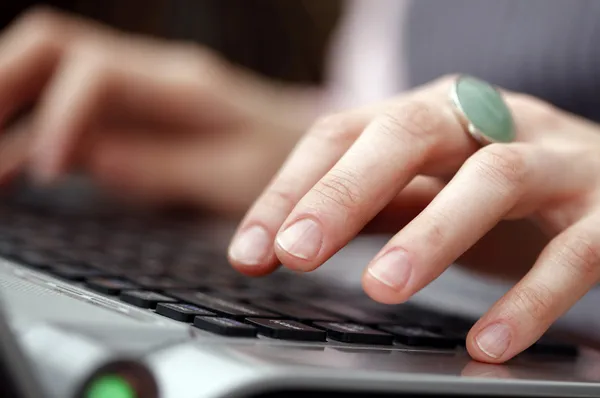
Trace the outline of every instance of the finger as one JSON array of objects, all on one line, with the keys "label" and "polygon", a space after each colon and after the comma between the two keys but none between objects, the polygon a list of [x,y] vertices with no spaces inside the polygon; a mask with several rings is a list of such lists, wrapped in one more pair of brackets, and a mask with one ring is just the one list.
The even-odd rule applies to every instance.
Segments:
[{"label": "finger", "polygon": [[58,59],[62,47],[63,29],[53,22],[49,23],[46,18],[37,13],[28,15],[8,30],[0,42],[0,123],[4,123],[6,118],[21,107],[38,93],[49,76]]},{"label": "finger", "polygon": [[491,145],[482,149],[469,159],[455,176],[425,210],[390,240],[367,268],[363,278],[364,290],[375,300],[386,303],[398,303],[404,301],[435,279],[451,264],[503,219],[513,217],[521,217],[545,203],[563,195],[571,195],[585,185],[584,174],[565,167],[571,160],[570,155],[555,153],[532,144],[516,143],[505,145]]},{"label": "finger", "polygon": [[418,174],[435,175],[454,172],[475,149],[474,142],[464,131],[446,99],[452,79],[446,78],[424,88],[385,111],[369,125],[352,146],[333,167],[298,203],[282,225],[276,239],[275,251],[284,265],[297,270],[308,271],[316,268],[342,247],[354,236],[377,214]]},{"label": "finger", "polygon": [[24,119],[11,126],[5,131],[0,139],[0,185],[9,182],[23,167],[27,159],[31,142],[31,137],[30,122]]},{"label": "finger", "polygon": [[354,141],[374,115],[374,109],[366,109],[328,117],[316,123],[300,142],[282,167],[280,171],[251,208],[240,225],[232,241],[229,251],[229,258],[232,265],[242,272],[254,275],[258,275],[270,272],[277,267],[278,262],[274,254],[273,243],[276,232],[289,213],[300,199],[333,165]]},{"label": "finger", "polygon": [[464,377],[475,378],[498,379],[513,379],[516,377],[509,367],[478,362],[476,361],[469,361],[462,370],[460,375]]},{"label": "finger", "polygon": [[[83,160],[98,183],[120,194],[148,201],[161,202],[175,201],[186,198],[190,201],[201,202],[206,191],[215,190],[216,184],[224,181],[228,171],[220,166],[224,163],[220,157],[222,150],[216,151],[210,144],[186,140],[166,139],[153,135],[141,133],[137,130],[102,130],[93,133],[94,139],[86,144],[89,149],[86,153],[88,158]],[[227,207],[226,201],[222,206]]]},{"label": "finger", "polygon": [[94,127],[100,119],[115,113],[122,115],[136,115],[139,119],[154,120],[188,126],[197,125],[200,113],[205,124],[212,125],[228,117],[224,112],[233,110],[230,84],[221,78],[223,66],[207,53],[194,50],[189,47],[168,46],[161,43],[127,38],[116,40],[98,38],[95,40],[75,43],[64,56],[52,82],[45,92],[36,115],[35,126],[35,142],[33,152],[33,173],[42,182],[49,182],[56,178],[68,165],[79,138]]},{"label": "finger", "polygon": [[600,280],[600,241],[599,216],[595,214],[581,220],[554,238],[542,253],[534,266],[522,280],[516,285],[487,312],[470,331],[467,340],[468,351],[474,359],[485,362],[500,363],[508,360],[534,343],[549,327],[552,323],[573,305]]},{"label": "finger", "polygon": [[60,14],[44,8],[36,8],[17,20],[13,25],[9,27],[0,40],[0,125],[4,123],[10,115],[32,101],[40,92],[50,77],[63,52],[73,41],[100,31],[94,24]]},{"label": "finger", "polygon": [[[98,183],[113,192],[131,199],[153,202],[174,202],[198,206],[224,214],[239,214],[258,193],[255,188],[264,180],[265,186],[270,176],[264,170],[268,168],[263,164],[264,152],[260,150],[253,150],[243,142],[242,136],[233,146],[228,140],[208,140],[201,136],[183,133],[178,137],[174,132],[167,130],[152,131],[130,128],[126,129],[103,129],[86,136],[86,141],[79,147],[88,149],[78,154],[85,169],[89,169]],[[247,182],[243,176],[252,175],[252,182]]]},{"label": "finger", "polygon": [[394,233],[406,225],[425,209],[428,204],[437,196],[444,187],[445,183],[437,178],[421,176],[417,176],[372,220],[369,222],[361,232],[364,233],[376,233],[380,234],[385,233],[389,234]]}]

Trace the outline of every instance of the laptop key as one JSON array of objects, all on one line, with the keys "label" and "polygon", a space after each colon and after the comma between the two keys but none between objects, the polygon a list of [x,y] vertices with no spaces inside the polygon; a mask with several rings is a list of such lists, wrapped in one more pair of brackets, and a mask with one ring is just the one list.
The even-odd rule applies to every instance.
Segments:
[{"label": "laptop key", "polygon": [[357,322],[363,324],[375,325],[376,324],[387,323],[388,318],[380,315],[372,313],[359,307],[350,305],[342,301],[334,300],[316,300],[314,301],[309,301],[310,305],[331,313],[347,321]]},{"label": "laptop key", "polygon": [[253,326],[234,320],[225,318],[196,316],[194,319],[193,325],[198,328],[213,333],[230,337],[255,337],[257,334],[257,328]]},{"label": "laptop key", "polygon": [[95,269],[85,268],[77,266],[63,265],[56,266],[52,266],[49,271],[51,273],[61,278],[73,281],[84,281],[89,278],[93,278],[102,276],[106,276],[106,273]]},{"label": "laptop key", "polygon": [[0,237],[0,255],[7,256],[11,255],[12,254],[16,251],[16,245],[8,237],[4,236]]},{"label": "laptop key", "polygon": [[156,308],[158,303],[174,303],[177,301],[170,297],[151,291],[137,290],[131,291],[123,291],[119,296],[121,300],[132,305],[143,308],[148,308],[152,309]]},{"label": "laptop key", "polygon": [[330,339],[348,343],[382,345],[391,345],[394,340],[394,336],[388,333],[376,330],[370,327],[362,325],[347,323],[323,322],[316,322],[315,326],[322,328],[327,331],[327,335]]},{"label": "laptop key", "polygon": [[278,318],[281,316],[253,306],[228,299],[198,292],[187,292],[169,291],[168,294],[182,301],[201,307],[225,317],[234,318],[256,317],[259,318]]},{"label": "laptop key", "polygon": [[47,253],[37,250],[26,250],[19,253],[15,258],[20,262],[22,262],[29,266],[42,269],[48,269],[52,261],[52,257]]},{"label": "laptop key", "polygon": [[88,280],[86,284],[88,288],[101,293],[109,295],[116,295],[120,294],[124,290],[132,290],[139,289],[139,287],[125,280],[116,278],[93,278]]},{"label": "laptop key", "polygon": [[251,303],[267,310],[278,313],[285,317],[303,321],[321,321],[342,322],[341,318],[312,307],[300,303],[292,302],[284,302],[272,300],[252,300]]},{"label": "laptop key", "polygon": [[139,276],[131,276],[130,279],[135,283],[144,289],[153,290],[185,289],[187,290],[196,288],[197,286],[195,284],[184,281],[179,281],[172,278],[156,276],[141,275]]},{"label": "laptop key", "polygon": [[395,325],[391,326],[387,325],[379,328],[394,335],[396,342],[409,346],[440,348],[455,348],[457,345],[456,339],[418,327]]},{"label": "laptop key", "polygon": [[559,356],[564,357],[577,357],[579,349],[574,345],[560,342],[550,339],[546,337],[543,337],[540,339],[530,347],[523,353],[537,355]]},{"label": "laptop key", "polygon": [[265,309],[272,312],[279,312],[277,311],[272,311],[271,309],[256,305],[255,302],[257,300],[267,300],[273,298],[273,296],[271,293],[258,289],[226,289],[218,288],[211,293],[222,298],[231,299],[235,301],[239,301],[248,302],[254,305]]},{"label": "laptop key", "polygon": [[469,330],[461,331],[454,330],[450,329],[443,329],[429,328],[425,327],[425,329],[443,335],[448,338],[454,340],[456,345],[466,347],[466,340]]},{"label": "laptop key", "polygon": [[217,315],[209,311],[196,306],[190,304],[170,303],[159,303],[156,308],[156,313],[170,318],[182,322],[192,322],[195,316],[215,316]]},{"label": "laptop key", "polygon": [[326,341],[326,332],[296,321],[273,319],[267,319],[249,318],[246,320],[257,327],[259,333],[270,338],[285,340],[306,341]]}]

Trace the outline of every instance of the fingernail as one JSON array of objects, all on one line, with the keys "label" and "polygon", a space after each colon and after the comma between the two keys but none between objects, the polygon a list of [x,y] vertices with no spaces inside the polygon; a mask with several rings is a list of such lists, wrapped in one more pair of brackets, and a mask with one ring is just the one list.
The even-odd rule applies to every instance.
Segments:
[{"label": "fingernail", "polygon": [[486,327],[486,328],[479,333],[475,340],[481,351],[490,357],[496,359],[502,356],[509,346],[511,339],[511,330],[507,325],[500,323],[496,323]]},{"label": "fingernail", "polygon": [[236,261],[245,265],[258,265],[264,263],[267,259],[269,251],[269,248],[272,242],[267,231],[262,226],[253,226],[245,231],[236,238],[232,244],[229,251],[229,256]]},{"label": "fingernail", "polygon": [[396,290],[401,290],[407,283],[411,273],[411,265],[407,253],[402,250],[392,250],[380,258],[368,268],[369,274],[382,283]]},{"label": "fingernail", "polygon": [[321,248],[323,237],[320,226],[314,221],[309,219],[303,219],[293,224],[277,236],[276,242],[281,248],[293,256],[306,260],[310,260],[317,256]]}]

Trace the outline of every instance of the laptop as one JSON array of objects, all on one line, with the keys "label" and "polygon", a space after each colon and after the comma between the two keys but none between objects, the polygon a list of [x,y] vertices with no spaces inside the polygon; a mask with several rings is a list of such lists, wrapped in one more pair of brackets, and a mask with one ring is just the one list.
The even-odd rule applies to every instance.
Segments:
[{"label": "laptop", "polygon": [[[0,203],[0,292],[5,304],[9,324],[46,397],[118,398],[293,397],[319,393],[334,397],[600,397],[600,354],[591,348],[549,335],[505,365],[489,365],[472,361],[465,349],[465,336],[475,319],[415,302],[390,306],[374,303],[363,292],[311,274],[296,274],[283,268],[268,277],[252,279],[236,273],[226,261],[225,250],[233,225],[183,212],[158,213],[132,209],[116,211],[112,206],[77,206],[72,202],[60,203],[45,196],[17,197],[4,198]],[[357,261],[357,256],[340,254],[332,260],[343,265]]]},{"label": "laptop", "polygon": [[0,392],[1,396],[16,398],[35,398],[44,396],[44,392],[33,371],[33,368],[29,360],[22,351],[20,346],[11,329],[5,316],[4,309],[0,307]]}]

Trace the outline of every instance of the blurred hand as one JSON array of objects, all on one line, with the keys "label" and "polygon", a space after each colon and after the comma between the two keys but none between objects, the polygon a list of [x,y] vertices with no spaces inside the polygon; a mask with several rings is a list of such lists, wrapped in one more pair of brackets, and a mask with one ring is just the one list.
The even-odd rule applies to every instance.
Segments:
[{"label": "blurred hand", "polygon": [[[465,255],[460,262],[485,271],[497,252],[508,252],[524,261],[517,262],[524,277],[475,324],[467,338],[467,348],[474,359],[497,364],[508,360],[537,340],[558,317],[564,313],[600,280],[600,127],[550,106],[537,99],[514,93],[505,93],[506,101],[513,111],[517,128],[517,142],[479,147],[460,123],[447,97],[454,78],[444,78],[380,104],[327,117],[313,127],[298,145],[277,175],[246,215],[231,245],[229,255],[232,262],[242,272],[255,275],[271,272],[280,263],[297,271],[311,271],[322,264],[371,222],[371,228],[389,230],[394,223],[397,233],[367,267],[363,277],[364,290],[375,300],[385,303],[401,303],[432,281],[480,240],[493,250],[475,249],[480,255]],[[518,225],[526,230],[530,246],[525,252],[522,235],[509,233]],[[511,224],[488,233],[503,220],[509,220]],[[531,256],[531,248],[539,250],[535,256]]]},{"label": "blurred hand", "polygon": [[0,125],[6,130],[8,121],[17,112],[32,107],[28,120],[6,131],[0,140],[0,180],[27,166],[33,176],[39,183],[51,183],[75,168],[81,168],[93,175],[97,181],[122,196],[152,201],[184,201],[228,213],[244,211],[266,184],[312,119],[315,95],[302,90],[278,85],[236,68],[206,49],[192,44],[170,43],[127,35],[87,21],[47,10],[37,10],[28,13],[13,24],[0,39]]}]

